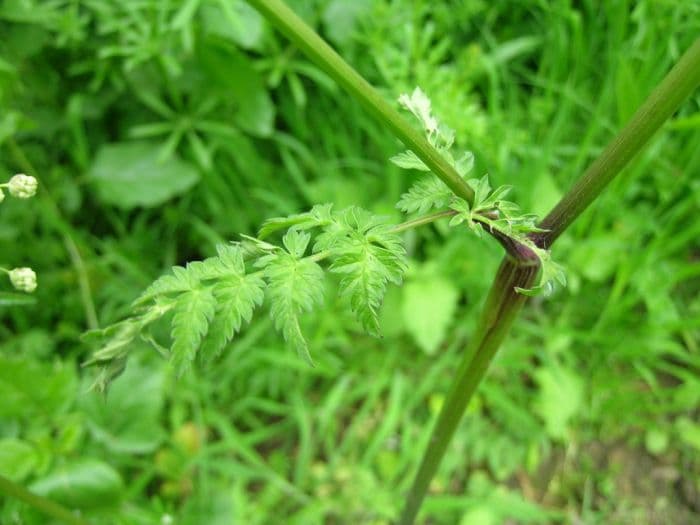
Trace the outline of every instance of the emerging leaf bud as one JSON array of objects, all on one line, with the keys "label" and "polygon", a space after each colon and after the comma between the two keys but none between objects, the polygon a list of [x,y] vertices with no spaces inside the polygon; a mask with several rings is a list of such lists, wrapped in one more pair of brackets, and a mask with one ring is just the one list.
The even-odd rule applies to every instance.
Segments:
[{"label": "emerging leaf bud", "polygon": [[12,269],[9,273],[9,279],[14,288],[18,290],[30,293],[34,291],[37,287],[36,274],[31,268],[25,267]]},{"label": "emerging leaf bud", "polygon": [[24,174],[17,174],[11,178],[8,184],[8,190],[13,197],[24,199],[29,198],[35,195],[37,190],[38,182],[35,177]]}]

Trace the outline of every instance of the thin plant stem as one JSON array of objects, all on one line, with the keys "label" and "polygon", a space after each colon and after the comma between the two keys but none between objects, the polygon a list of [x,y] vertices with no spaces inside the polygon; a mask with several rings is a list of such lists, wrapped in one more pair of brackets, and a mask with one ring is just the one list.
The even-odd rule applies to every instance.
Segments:
[{"label": "thin plant stem", "polygon": [[459,366],[421,462],[420,466],[408,495],[398,525],[408,525],[412,524],[428,489],[429,485],[439,466],[447,448],[468,404],[485,374],[492,359],[511,327],[527,297],[515,291],[515,287],[530,288],[537,275],[538,267],[521,263],[507,256],[502,262],[495,277],[481,314],[477,331],[464,353]]},{"label": "thin plant stem", "polygon": [[597,158],[574,185],[545,218],[539,226],[546,231],[532,236],[540,247],[548,248],[561,234],[600,194],[607,185],[629,162],[642,148],[667,119],[678,109],[681,104],[700,84],[700,38],[698,38],[684,54],[659,85],[655,88],[626,125]]},{"label": "thin plant stem", "polygon": [[0,492],[23,502],[46,515],[70,525],[90,525],[89,522],[77,516],[68,509],[51,500],[35,494],[5,477],[0,474]]},{"label": "thin plant stem", "polygon": [[392,233],[399,233],[427,224],[434,222],[440,219],[456,215],[459,212],[449,209],[451,210],[445,210],[428,215],[419,217],[399,224],[394,227],[389,231]]},{"label": "thin plant stem", "polygon": [[310,27],[281,0],[247,0],[300,49],[340,85],[361,102],[372,116],[385,126],[423,161],[457,196],[473,204],[474,192],[452,167],[428,141],[415,129],[353,68],[336,52]]}]

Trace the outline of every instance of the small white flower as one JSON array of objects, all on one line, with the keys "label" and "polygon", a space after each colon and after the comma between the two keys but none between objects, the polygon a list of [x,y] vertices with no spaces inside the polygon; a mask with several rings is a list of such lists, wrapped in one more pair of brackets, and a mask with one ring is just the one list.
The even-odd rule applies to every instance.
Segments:
[{"label": "small white flower", "polygon": [[0,187],[0,202],[4,201],[5,197],[5,195],[2,189]]},{"label": "small white flower", "polygon": [[431,113],[431,102],[427,95],[417,86],[411,95],[403,94],[399,97],[399,104],[412,113],[419,119],[428,133],[435,133],[438,128],[438,123]]},{"label": "small white flower", "polygon": [[16,268],[9,271],[9,279],[14,288],[18,290],[31,293],[37,288],[36,274],[32,269],[27,267],[22,267],[20,268]]},{"label": "small white flower", "polygon": [[38,187],[38,182],[35,177],[24,174],[17,174],[12,177],[8,183],[8,190],[12,196],[23,199],[29,198],[35,195]]}]

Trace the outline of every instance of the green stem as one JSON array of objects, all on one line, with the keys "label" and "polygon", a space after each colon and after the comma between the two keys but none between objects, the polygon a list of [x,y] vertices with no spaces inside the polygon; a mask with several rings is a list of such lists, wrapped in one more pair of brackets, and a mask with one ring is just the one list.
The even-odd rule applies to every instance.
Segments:
[{"label": "green stem", "polygon": [[403,117],[389,104],[381,96],[377,91],[281,0],[247,0],[311,59],[315,62],[332,78],[352,95],[356,97],[377,120],[388,128],[410,149],[459,197],[473,205],[474,192],[459,175],[456,171],[419,132],[409,125]]},{"label": "green stem", "polygon": [[413,523],[430,483],[438,468],[448,446],[465,410],[477,387],[485,375],[492,359],[509,330],[526,299],[524,295],[515,292],[515,287],[530,288],[537,274],[538,266],[522,265],[507,256],[502,262],[494,280],[482,312],[477,331],[463,356],[459,367],[439,416],[426,451],[407,498],[405,506],[398,524],[409,525]]},{"label": "green stem", "polygon": [[[537,267],[518,265],[506,257],[499,270],[482,313],[478,331],[472,343],[467,349],[440,415],[406,502],[399,525],[412,524],[439,464],[475,389],[484,376],[490,361],[500,345],[525,300],[523,296],[514,291],[513,287],[525,288],[530,286],[536,274]],[[700,84],[700,39],[695,42],[632,118],[627,125],[545,219],[540,227],[549,231],[533,235],[533,239],[540,247],[548,247],[602,191],[640,149],[663,123]],[[519,285],[518,281],[527,282],[526,286]]]},{"label": "green stem", "polygon": [[644,146],[653,135],[700,84],[700,38],[694,42],[664,79],[653,91],[627,124],[584,173],[581,177],[542,222],[540,227],[549,231],[532,236],[539,247],[549,247],[574,220],[593,202],[610,182]]},{"label": "green stem", "polygon": [[451,210],[445,210],[410,220],[397,225],[390,230],[391,233],[398,233],[434,222],[440,219],[456,215],[459,212],[449,209]]},{"label": "green stem", "polygon": [[90,525],[88,522],[72,513],[70,510],[48,499],[30,492],[21,486],[0,475],[0,492],[8,496],[19,500],[40,511],[46,515],[70,525]]}]

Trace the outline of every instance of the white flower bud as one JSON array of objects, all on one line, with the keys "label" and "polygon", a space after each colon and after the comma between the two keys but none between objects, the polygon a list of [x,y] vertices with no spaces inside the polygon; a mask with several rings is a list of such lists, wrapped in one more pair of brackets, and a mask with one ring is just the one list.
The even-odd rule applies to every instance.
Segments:
[{"label": "white flower bud", "polygon": [[8,183],[8,190],[13,197],[24,199],[29,198],[35,195],[37,190],[38,182],[35,177],[24,174],[17,174],[12,177]]},{"label": "white flower bud", "polygon": [[9,273],[9,279],[14,288],[18,290],[31,293],[36,289],[37,285],[35,272],[31,268],[25,267],[12,269]]},{"label": "white flower bud", "polygon": [[5,195],[2,189],[0,187],[0,203],[5,200]]}]

